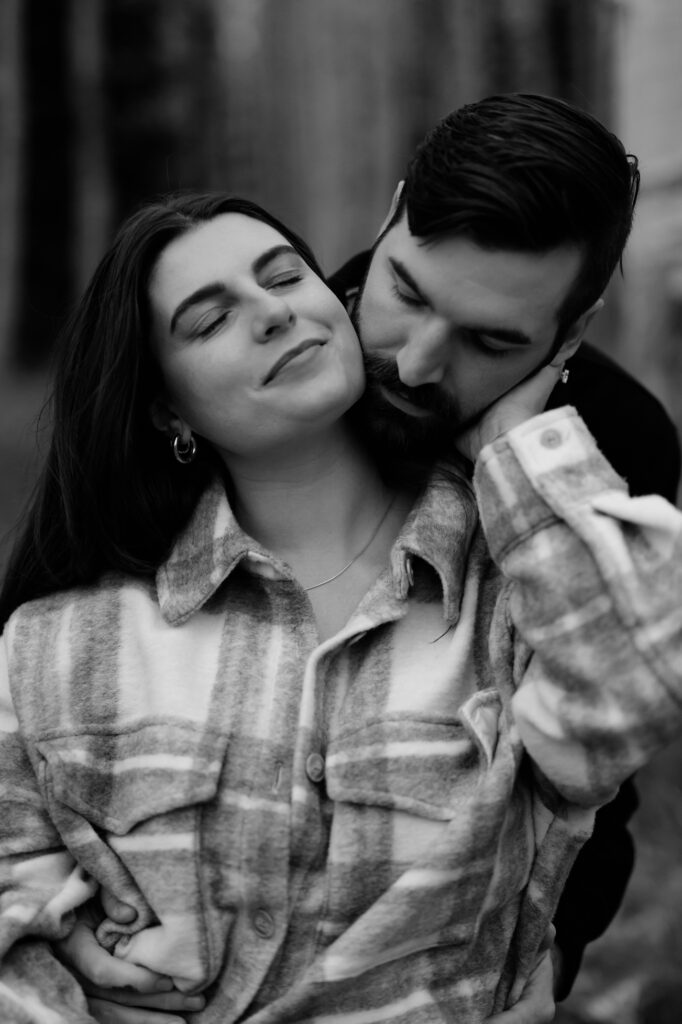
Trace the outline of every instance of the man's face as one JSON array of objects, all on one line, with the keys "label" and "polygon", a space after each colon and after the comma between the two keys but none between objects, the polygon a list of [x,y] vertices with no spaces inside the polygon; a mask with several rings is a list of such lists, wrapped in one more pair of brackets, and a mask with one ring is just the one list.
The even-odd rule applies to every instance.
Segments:
[{"label": "man's face", "polygon": [[581,255],[577,247],[561,247],[541,254],[484,249],[464,237],[452,236],[426,243],[410,235],[405,215],[377,244],[353,317],[366,355],[371,412],[380,431],[383,419],[393,432],[414,434],[422,440],[451,438],[497,399],[553,356],[560,309],[580,269]]}]

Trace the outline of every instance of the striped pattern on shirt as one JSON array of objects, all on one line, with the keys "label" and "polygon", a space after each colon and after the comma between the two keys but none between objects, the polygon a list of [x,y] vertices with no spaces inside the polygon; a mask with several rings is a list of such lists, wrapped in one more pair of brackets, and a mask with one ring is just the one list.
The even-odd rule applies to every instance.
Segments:
[{"label": "striped pattern on shirt", "polygon": [[[592,826],[594,807],[680,727],[680,629],[674,595],[682,580],[660,571],[682,548],[679,514],[668,506],[634,505],[575,415],[564,410],[545,414],[485,449],[474,479],[482,523],[469,484],[435,477],[405,523],[389,565],[339,634],[319,644],[308,598],[287,567],[241,532],[218,485],[207,491],[155,584],[116,577],[22,607],[5,630],[1,679],[13,696],[3,713],[0,937],[4,943],[45,928],[45,906],[61,896],[60,878],[76,864],[138,911],[134,925],[102,924],[99,939],[117,955],[171,975],[180,988],[207,991],[208,1007],[191,1018],[199,1024],[437,1022],[476,1024],[517,997],[531,969],[570,865]],[[68,927],[67,910],[85,896],[81,892],[49,927]],[[48,859],[61,858],[48,885]]]}]

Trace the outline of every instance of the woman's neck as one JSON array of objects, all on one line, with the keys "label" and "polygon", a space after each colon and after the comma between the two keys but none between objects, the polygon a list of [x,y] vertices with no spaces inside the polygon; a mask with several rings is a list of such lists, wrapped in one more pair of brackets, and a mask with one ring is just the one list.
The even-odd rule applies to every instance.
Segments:
[{"label": "woman's neck", "polygon": [[236,493],[235,512],[244,530],[287,563],[308,594],[320,641],[337,633],[389,561],[390,550],[414,501],[414,494],[389,489],[351,431],[344,429],[333,431],[281,456],[269,463],[250,460],[242,465],[230,458],[228,467]]},{"label": "woman's neck", "polygon": [[236,496],[235,513],[244,530],[274,553],[286,560],[324,544],[330,546],[334,552],[352,557],[358,545],[394,495],[383,483],[378,472],[347,428],[341,427],[268,458],[243,460],[229,459],[228,467]]}]

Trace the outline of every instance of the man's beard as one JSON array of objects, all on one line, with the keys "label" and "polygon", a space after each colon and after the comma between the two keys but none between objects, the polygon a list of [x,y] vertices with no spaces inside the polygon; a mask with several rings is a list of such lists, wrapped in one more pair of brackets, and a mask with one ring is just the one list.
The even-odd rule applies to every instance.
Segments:
[{"label": "man's beard", "polygon": [[[427,384],[412,388],[405,386],[400,379],[395,361],[365,352],[366,389],[358,406],[359,424],[364,438],[380,459],[385,458],[410,462],[428,468],[439,460],[454,457],[455,437],[463,425],[457,405],[444,388],[434,384]],[[397,396],[425,411],[426,415],[410,414],[394,406],[386,396],[386,392]]]},{"label": "man's beard", "polygon": [[[350,314],[351,320],[358,336],[364,357],[366,380],[365,392],[355,407],[354,418],[364,442],[373,452],[378,461],[395,465],[411,465],[416,475],[427,470],[438,461],[452,459],[455,454],[455,439],[458,433],[472,424],[481,414],[464,419],[457,403],[444,388],[436,384],[426,384],[410,388],[401,381],[395,361],[367,352],[362,340],[361,311],[363,295],[372,259],[383,234],[374,245],[366,271]],[[427,415],[410,414],[396,407],[385,397],[385,392],[394,394],[425,411]]]}]

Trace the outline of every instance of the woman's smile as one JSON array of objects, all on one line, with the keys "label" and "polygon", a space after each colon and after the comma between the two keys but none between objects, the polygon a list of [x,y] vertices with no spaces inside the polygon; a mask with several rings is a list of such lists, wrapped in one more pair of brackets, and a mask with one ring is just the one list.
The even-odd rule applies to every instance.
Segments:
[{"label": "woman's smile", "polygon": [[162,421],[183,422],[188,429],[213,445],[226,459],[269,452],[278,460],[283,442],[321,444],[319,431],[337,423],[363,392],[364,372],[361,349],[345,307],[287,240],[267,223],[230,212],[194,228],[171,241],[159,256],[150,280],[150,302],[154,320],[156,353],[164,383]]},{"label": "woman's smile", "polygon": [[263,385],[268,385],[276,379],[280,379],[285,372],[288,378],[292,370],[296,371],[300,368],[306,368],[319,350],[327,344],[326,340],[316,338],[304,341],[286,351],[274,364],[267,373],[263,381]]}]

